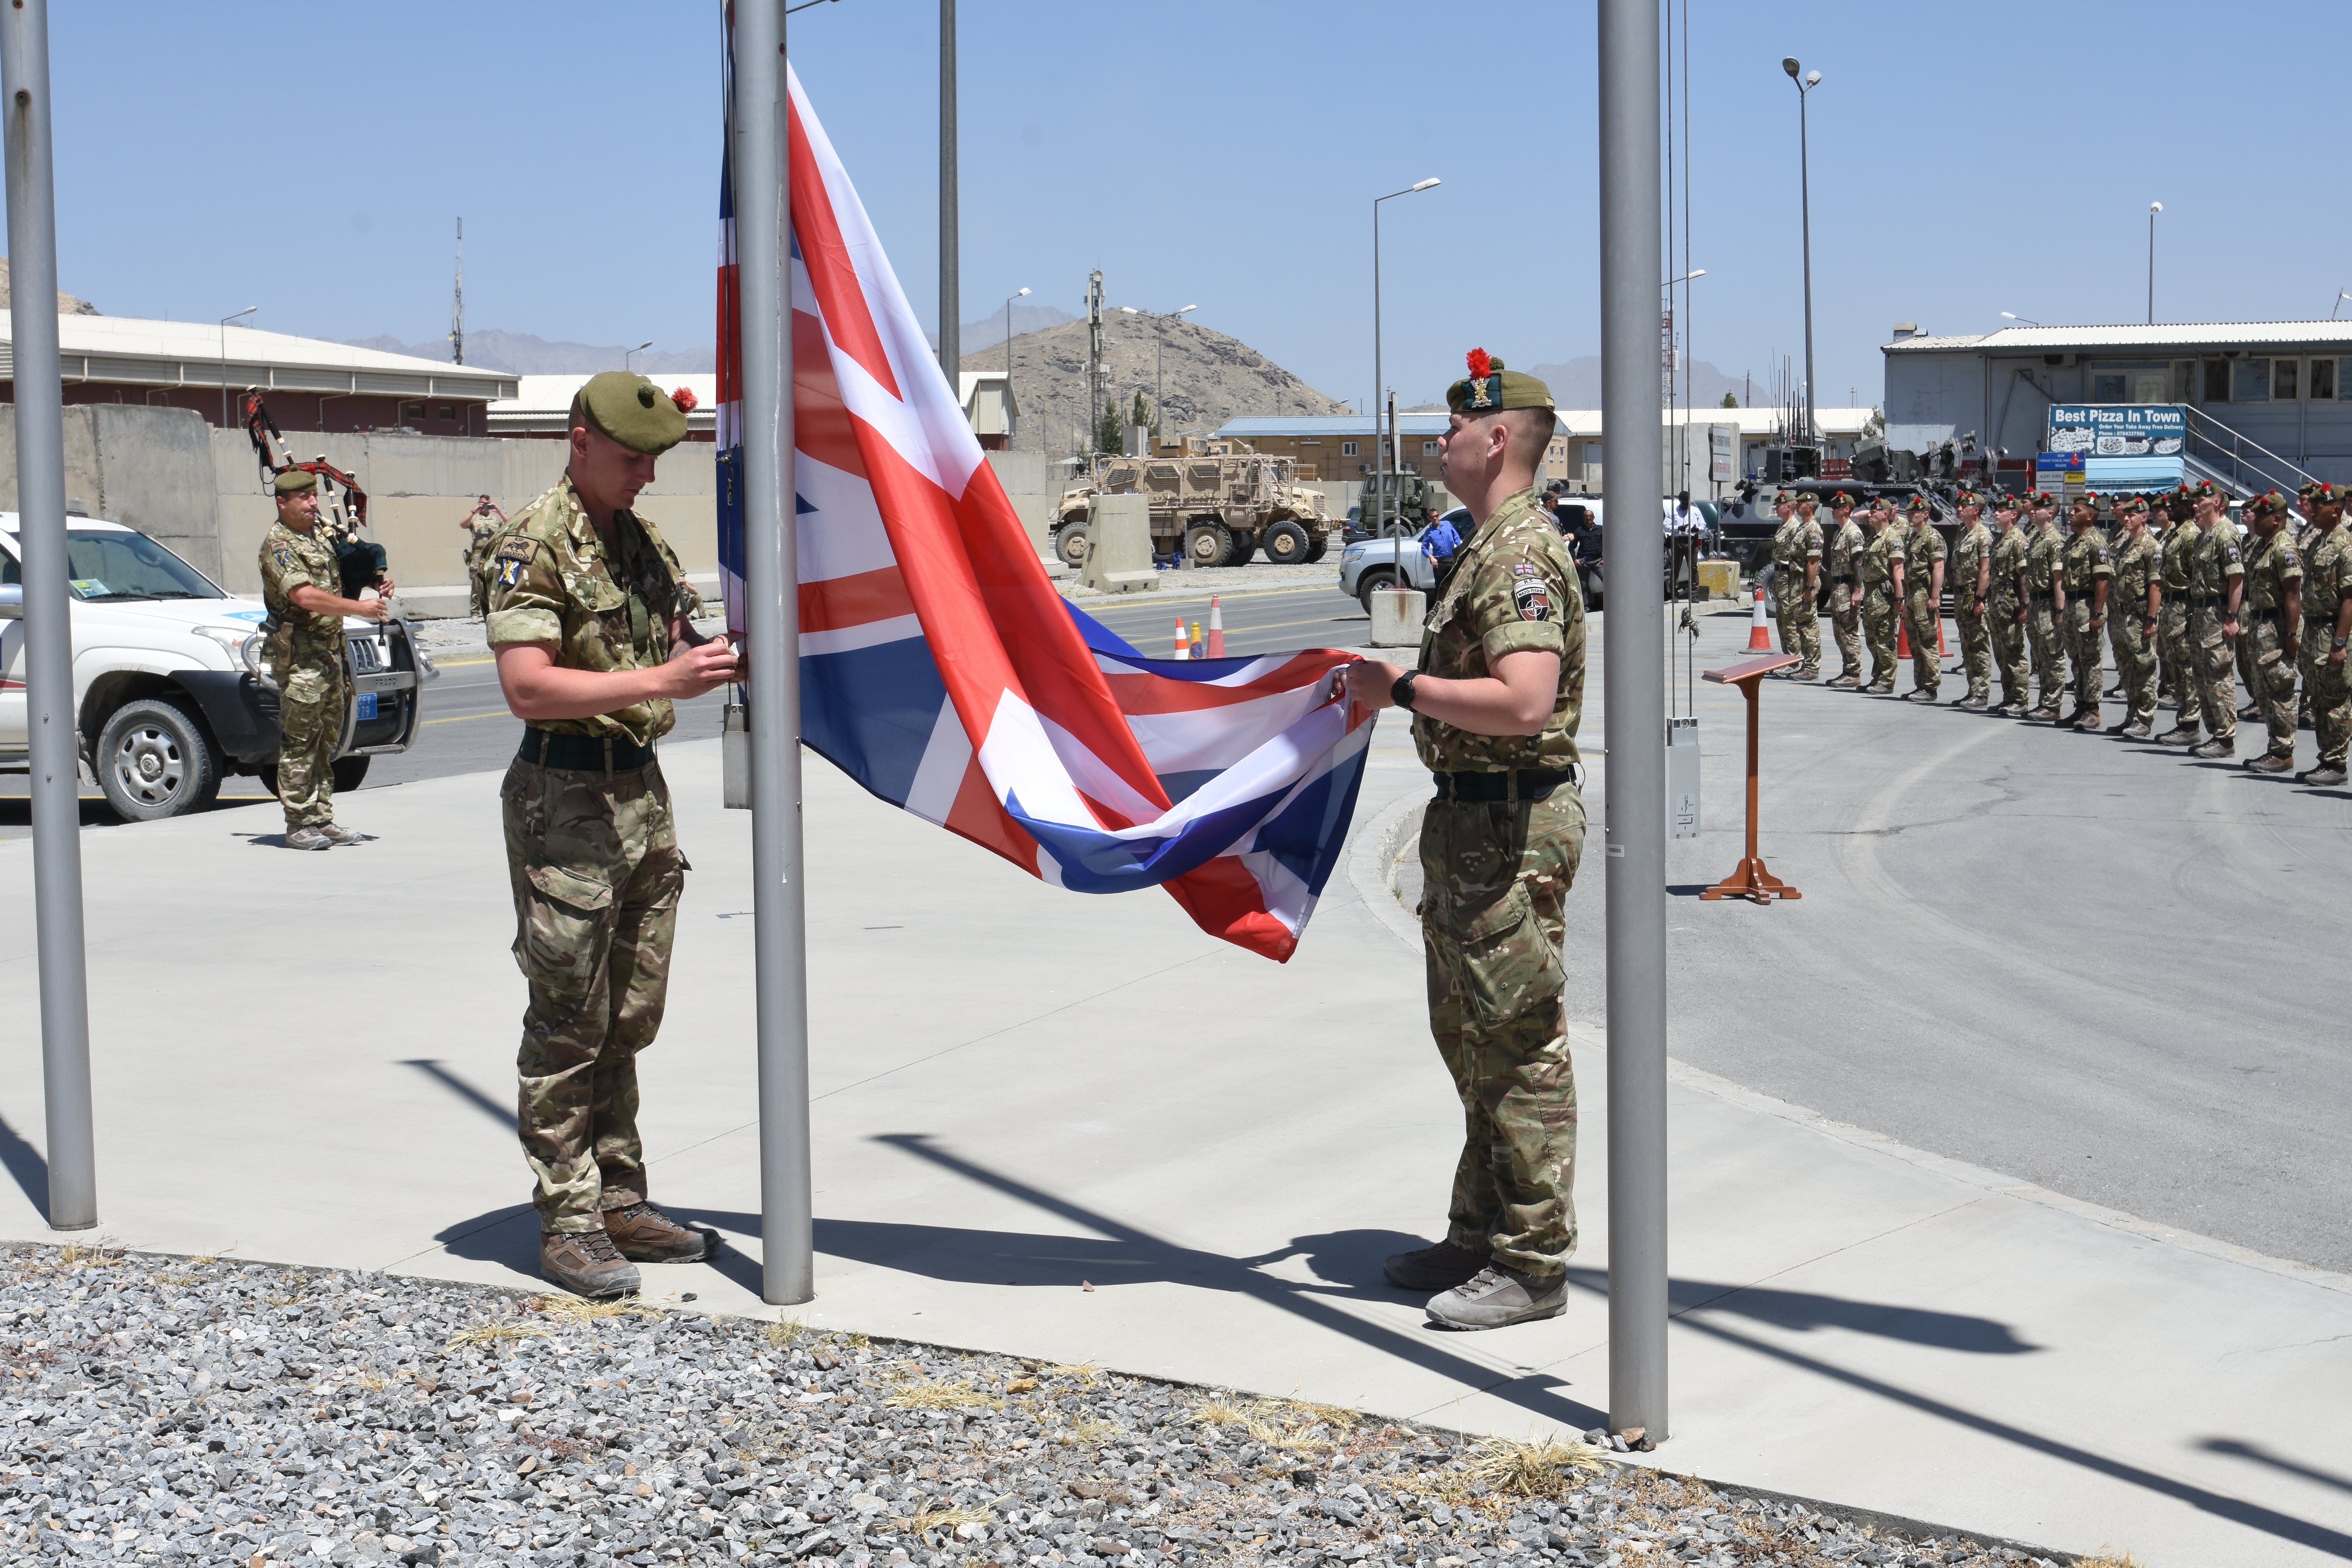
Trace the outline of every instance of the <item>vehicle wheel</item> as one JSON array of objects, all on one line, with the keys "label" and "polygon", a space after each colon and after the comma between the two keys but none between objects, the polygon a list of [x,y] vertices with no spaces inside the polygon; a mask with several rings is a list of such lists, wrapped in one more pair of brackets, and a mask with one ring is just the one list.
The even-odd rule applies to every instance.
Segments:
[{"label": "vehicle wheel", "polygon": [[1238,531],[1233,532],[1231,552],[1224,564],[1236,566],[1248,563],[1256,552],[1262,534]]},{"label": "vehicle wheel", "polygon": [[353,792],[361,787],[367,774],[372,759],[371,755],[356,755],[338,759],[331,763],[331,769],[333,790],[339,794]]},{"label": "vehicle wheel", "polygon": [[1276,565],[1297,564],[1310,559],[1310,542],[1304,529],[1295,521],[1284,520],[1274,524],[1264,532],[1263,544],[1269,563]]},{"label": "vehicle wheel", "polygon": [[1358,597],[1367,615],[1371,613],[1371,595],[1377,591],[1383,591],[1395,586],[1396,575],[1392,568],[1378,567],[1367,570],[1359,579]]},{"label": "vehicle wheel", "polygon": [[1328,551],[1328,534],[1316,537],[1312,542],[1304,559],[1307,563],[1319,563],[1326,555]]},{"label": "vehicle wheel", "polygon": [[1055,535],[1055,548],[1059,558],[1075,571],[1083,569],[1088,555],[1089,542],[1085,523],[1065,523]]},{"label": "vehicle wheel", "polygon": [[127,703],[110,717],[100,733],[96,760],[100,783],[111,807],[126,821],[156,820],[180,815],[210,803],[217,795],[221,782],[220,760],[195,713],[171,699],[145,699]]},{"label": "vehicle wheel", "polygon": [[278,795],[277,766],[274,763],[262,764],[257,767],[255,775],[266,791],[274,797]]},{"label": "vehicle wheel", "polygon": [[1188,558],[1196,568],[1223,565],[1232,547],[1231,536],[1223,524],[1215,522],[1195,522],[1187,529],[1184,542]]}]

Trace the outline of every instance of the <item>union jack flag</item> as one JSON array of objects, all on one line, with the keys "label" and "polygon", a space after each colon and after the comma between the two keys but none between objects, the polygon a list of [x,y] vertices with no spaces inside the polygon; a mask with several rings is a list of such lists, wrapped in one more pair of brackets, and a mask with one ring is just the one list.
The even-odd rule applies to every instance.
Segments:
[{"label": "union jack flag", "polygon": [[[1287,960],[1340,853],[1362,775],[1370,716],[1327,695],[1332,671],[1351,656],[1329,650],[1183,663],[1148,658],[1061,596],[990,466],[896,279],[859,199],[798,82],[788,71],[799,643],[804,742],[878,796],[987,848],[1044,880],[1084,893],[1163,887],[1204,931],[1278,961]],[[730,619],[737,615],[742,566],[740,360],[731,166],[722,175],[719,307],[721,560]]]}]

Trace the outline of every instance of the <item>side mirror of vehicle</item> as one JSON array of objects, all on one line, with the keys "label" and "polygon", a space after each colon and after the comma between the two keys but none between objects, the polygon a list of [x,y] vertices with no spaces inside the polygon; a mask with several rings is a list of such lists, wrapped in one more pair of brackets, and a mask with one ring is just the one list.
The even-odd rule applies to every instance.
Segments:
[{"label": "side mirror of vehicle", "polygon": [[0,584],[0,620],[22,619],[24,608],[23,588],[20,584]]}]

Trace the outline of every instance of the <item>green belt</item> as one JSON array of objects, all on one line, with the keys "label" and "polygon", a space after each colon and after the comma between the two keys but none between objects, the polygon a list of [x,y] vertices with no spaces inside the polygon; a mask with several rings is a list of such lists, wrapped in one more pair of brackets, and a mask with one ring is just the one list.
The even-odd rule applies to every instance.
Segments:
[{"label": "green belt", "polygon": [[1565,771],[1527,770],[1513,772],[1472,771],[1433,773],[1436,799],[1484,803],[1520,800],[1539,801],[1548,797],[1561,784],[1578,782],[1579,770],[1572,766]]},{"label": "green belt", "polygon": [[614,773],[642,769],[654,762],[656,750],[649,744],[642,745],[622,735],[599,738],[552,732],[526,727],[518,753],[520,760],[552,768]]}]

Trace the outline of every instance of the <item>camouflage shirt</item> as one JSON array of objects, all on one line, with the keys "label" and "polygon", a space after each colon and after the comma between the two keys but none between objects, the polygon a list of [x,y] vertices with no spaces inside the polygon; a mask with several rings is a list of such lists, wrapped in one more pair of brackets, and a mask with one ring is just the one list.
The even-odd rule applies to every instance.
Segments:
[{"label": "camouflage shirt", "polygon": [[1433,772],[1562,770],[1580,757],[1575,742],[1585,679],[1586,626],[1580,584],[1565,542],[1528,489],[1506,500],[1456,553],[1456,563],[1429,615],[1416,668],[1433,677],[1458,679],[1487,678],[1494,661],[1519,651],[1551,652],[1560,657],[1558,693],[1551,717],[1538,736],[1483,736],[1416,715],[1412,728],[1419,756]]},{"label": "camouflage shirt", "polygon": [[[669,623],[674,614],[698,611],[699,598],[682,584],[677,560],[651,524],[625,510],[615,517],[616,550],[609,552],[567,476],[516,515],[494,549],[487,627],[489,645],[554,643],[560,667],[596,671],[646,668],[665,662],[670,652]],[[670,730],[675,720],[668,699],[650,699],[610,713],[578,720],[532,721],[534,729],[600,738],[621,735],[644,745]]]},{"label": "camouflage shirt", "polygon": [[[2352,525],[2341,521],[2334,527],[2318,532],[2305,555],[2304,604],[2306,619],[2335,622],[2342,601],[2352,595]],[[2326,635],[2332,639],[2332,628]]]},{"label": "camouflage shirt", "polygon": [[2186,595],[2189,587],[2192,561],[2200,534],[2192,521],[2183,520],[2170,525],[2163,536],[2159,549],[2162,584],[2168,595]]},{"label": "camouflage shirt", "polygon": [[264,601],[277,631],[268,643],[271,659],[298,658],[341,647],[343,617],[333,614],[313,614],[294,606],[290,595],[306,584],[331,596],[341,596],[341,579],[334,551],[316,528],[299,532],[279,521],[274,522],[262,542],[258,558]]},{"label": "camouflage shirt", "polygon": [[2198,529],[2198,538],[2192,553],[2189,593],[2192,598],[2214,600],[2218,607],[2225,605],[2229,578],[2242,575],[2244,570],[2240,542],[2234,527],[2226,518],[2218,520],[2210,529]]},{"label": "camouflage shirt", "polygon": [[1822,536],[1819,523],[1800,512],[1794,515],[1776,531],[1771,549],[1776,572],[1791,572],[1801,576],[1807,562],[1820,560],[1822,553]]},{"label": "camouflage shirt", "polygon": [[2029,537],[2021,527],[2013,525],[2000,533],[1992,548],[1993,568],[1990,596],[2013,608],[2017,602],[2017,578],[2026,568],[2031,546]]},{"label": "camouflage shirt", "polygon": [[1853,583],[1858,575],[1860,557],[1868,546],[1868,538],[1862,527],[1849,516],[1832,537],[1825,557],[1826,576],[1832,583]]},{"label": "camouflage shirt", "polygon": [[2247,606],[2255,613],[2274,615],[2283,609],[2289,588],[2299,588],[2304,574],[2301,552],[2296,549],[2290,529],[2284,527],[2266,540],[2255,541],[2245,566]]},{"label": "camouflage shirt", "polygon": [[1901,543],[1906,567],[1906,595],[1924,595],[1933,584],[1932,567],[1947,559],[1947,548],[1939,531],[1930,523],[1924,521],[1909,528]]},{"label": "camouflage shirt", "polygon": [[2044,527],[2037,527],[2029,539],[2025,566],[2026,587],[2030,594],[2047,596],[2061,579],[2064,543],[2053,524]]},{"label": "camouflage shirt", "polygon": [[2063,582],[2070,596],[2091,597],[2096,578],[2114,576],[2114,570],[2106,540],[2096,527],[2084,528],[2067,540],[2063,553]]},{"label": "camouflage shirt", "polygon": [[1992,551],[1992,537],[1990,530],[1980,520],[1963,528],[1952,544],[1948,583],[1954,594],[1956,605],[1965,609],[1973,607],[1978,579]]},{"label": "camouflage shirt", "polygon": [[2134,615],[2145,617],[2149,587],[2159,568],[2159,550],[2156,541],[2143,529],[2136,533],[2126,531],[2113,552],[2113,581],[2110,591],[2112,603],[2132,605]]},{"label": "camouflage shirt", "polygon": [[1891,590],[1893,577],[1892,563],[1900,556],[1897,536],[1892,528],[1881,528],[1872,538],[1862,555],[1862,576],[1864,588]]}]

